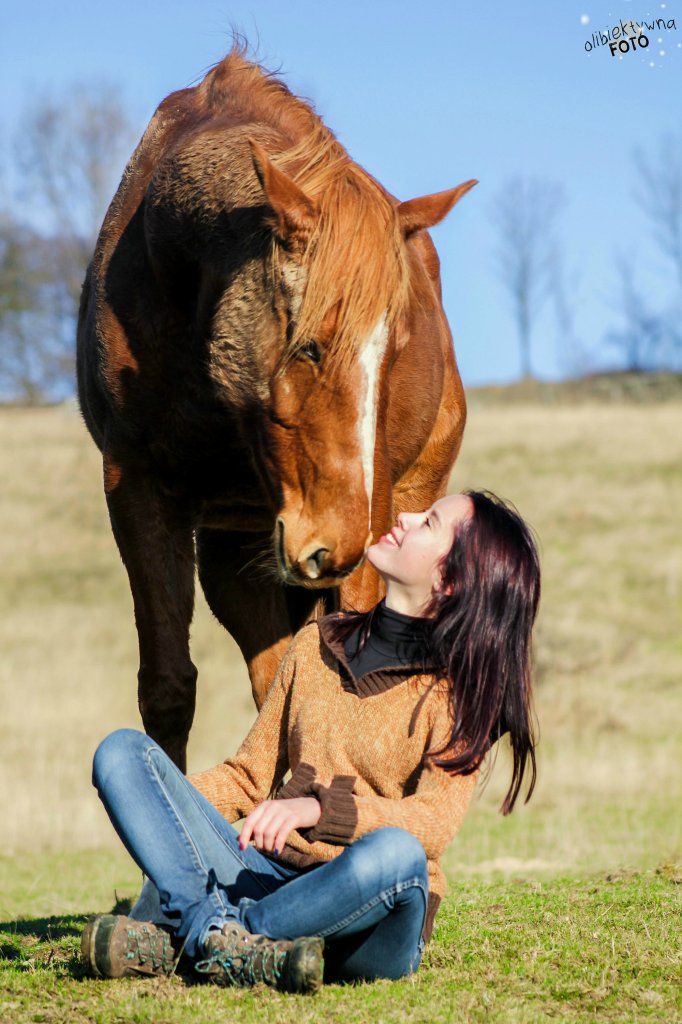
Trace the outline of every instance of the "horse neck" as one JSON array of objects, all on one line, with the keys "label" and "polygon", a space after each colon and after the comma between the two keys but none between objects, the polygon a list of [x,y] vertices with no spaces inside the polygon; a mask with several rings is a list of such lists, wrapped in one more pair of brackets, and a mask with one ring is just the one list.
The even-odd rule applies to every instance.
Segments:
[{"label": "horse neck", "polygon": [[205,335],[207,339],[206,357],[209,374],[224,396],[233,407],[254,412],[268,400],[270,384],[270,353],[262,320],[262,309],[271,303],[272,297],[267,288],[267,282],[273,279],[268,269],[269,259],[247,258],[239,268],[233,270],[218,287],[211,323]]}]

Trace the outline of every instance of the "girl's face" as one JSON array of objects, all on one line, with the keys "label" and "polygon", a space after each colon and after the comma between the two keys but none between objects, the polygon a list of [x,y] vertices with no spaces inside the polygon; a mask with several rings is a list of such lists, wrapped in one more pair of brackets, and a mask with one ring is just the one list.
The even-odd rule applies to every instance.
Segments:
[{"label": "girl's face", "polygon": [[430,597],[432,589],[437,589],[441,581],[439,563],[451,548],[458,526],[473,516],[473,502],[467,495],[457,494],[438,499],[428,511],[417,513],[401,513],[395,526],[375,544],[368,549],[367,558],[387,583],[394,582],[416,594],[423,593],[425,599]]}]

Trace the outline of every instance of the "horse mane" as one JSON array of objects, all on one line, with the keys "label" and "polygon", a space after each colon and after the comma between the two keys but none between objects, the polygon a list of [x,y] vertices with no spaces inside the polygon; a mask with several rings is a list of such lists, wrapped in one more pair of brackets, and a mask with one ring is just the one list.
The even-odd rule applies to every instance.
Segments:
[{"label": "horse mane", "polygon": [[[258,64],[245,59],[246,44],[237,39],[228,55],[208,73],[198,88],[206,111],[273,128],[285,141],[284,149],[268,153],[274,164],[291,177],[293,181],[317,203],[321,215],[301,257],[307,276],[303,299],[285,355],[291,355],[300,344],[315,337],[326,315],[337,306],[333,348],[339,368],[356,355],[358,342],[365,338],[384,314],[389,331],[406,308],[411,294],[408,254],[391,197],[373,177],[355,163],[307,101],[293,95],[285,84]],[[279,275],[285,255],[280,245],[273,241],[272,256],[273,272]]]}]

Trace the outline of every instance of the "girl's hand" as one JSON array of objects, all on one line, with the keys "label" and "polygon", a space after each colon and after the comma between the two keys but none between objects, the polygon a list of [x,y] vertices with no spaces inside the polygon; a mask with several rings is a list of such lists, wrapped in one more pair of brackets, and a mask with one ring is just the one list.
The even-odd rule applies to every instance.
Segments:
[{"label": "girl's hand", "polygon": [[290,831],[298,828],[315,826],[319,820],[322,809],[318,800],[312,797],[269,800],[258,805],[245,819],[239,838],[240,849],[245,850],[252,838],[257,849],[277,853],[283,849]]}]

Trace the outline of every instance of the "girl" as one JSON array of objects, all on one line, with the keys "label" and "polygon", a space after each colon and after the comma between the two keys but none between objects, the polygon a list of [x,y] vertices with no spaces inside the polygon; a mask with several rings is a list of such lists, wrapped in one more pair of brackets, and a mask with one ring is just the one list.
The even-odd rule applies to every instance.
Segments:
[{"label": "girl", "polygon": [[[501,810],[511,812],[530,762],[529,798],[537,779],[531,709],[530,642],[540,591],[539,559],[529,529],[513,509],[486,491],[442,497],[427,512],[399,515],[397,524],[366,555],[386,583],[386,597],[368,613],[333,614],[304,627],[291,643],[253,728],[233,758],[187,780],[152,739],[133,730],[118,730],[102,742],[95,755],[93,781],[119,836],[148,879],[130,917],[102,915],[87,923],[81,951],[92,972],[102,976],[170,973],[182,951],[198,972],[219,983],[245,985],[263,982],[288,991],[313,992],[324,981],[403,977],[417,969],[446,883],[438,861],[464,818],[484,755],[502,734],[509,732],[513,756],[512,780]],[[229,823],[245,817],[240,834]]]}]

